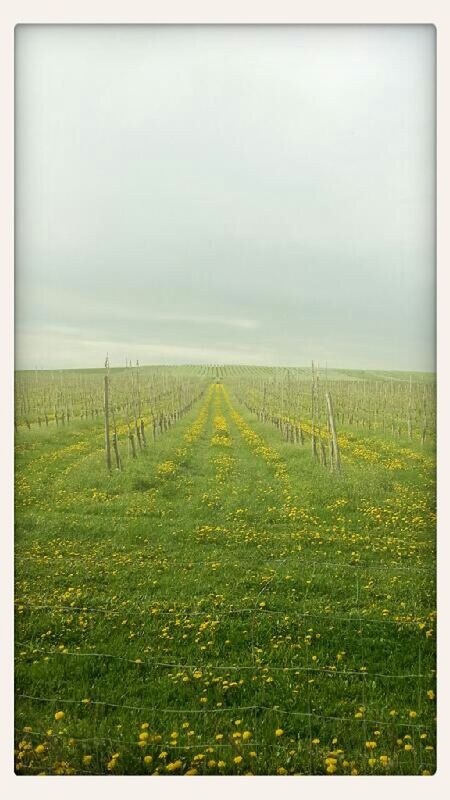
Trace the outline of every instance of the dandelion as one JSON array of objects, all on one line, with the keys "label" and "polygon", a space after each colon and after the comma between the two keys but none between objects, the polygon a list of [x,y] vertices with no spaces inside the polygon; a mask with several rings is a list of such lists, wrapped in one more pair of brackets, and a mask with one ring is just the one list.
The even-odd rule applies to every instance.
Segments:
[{"label": "dandelion", "polygon": [[152,763],[153,759],[154,758],[150,755],[146,755],[143,759],[144,764],[149,765]]},{"label": "dandelion", "polygon": [[83,755],[82,761],[84,765],[89,766],[92,760],[92,755],[88,754],[84,754],[86,755]]},{"label": "dandelion", "polygon": [[40,744],[36,746],[35,751],[36,753],[41,754],[45,752],[45,746],[41,744]]},{"label": "dandelion", "polygon": [[389,757],[386,755],[380,755],[379,759],[380,761],[383,765],[387,765],[389,761]]},{"label": "dandelion", "polygon": [[233,762],[238,765],[239,764],[241,763],[243,759],[242,756],[238,755],[239,756],[234,757]]},{"label": "dandelion", "polygon": [[242,737],[243,741],[248,741],[251,737],[252,736],[251,732],[246,730],[246,731],[243,732]]},{"label": "dandelion", "polygon": [[287,775],[287,770],[285,768],[281,767],[280,766],[277,770],[277,773],[280,775]]},{"label": "dandelion", "polygon": [[412,710],[409,713],[409,717],[412,718],[418,717],[417,716],[417,712]]},{"label": "dandelion", "polygon": [[166,765],[166,770],[170,772],[172,772],[176,771],[182,767],[182,762],[181,760],[177,760],[174,762],[170,762],[170,763]]},{"label": "dandelion", "polygon": [[226,766],[226,762],[222,760],[219,760],[218,763],[218,767],[221,769],[225,767]]},{"label": "dandelion", "polygon": [[284,732],[284,730],[280,728],[277,728],[275,731],[275,736],[278,737],[282,736]]},{"label": "dandelion", "polygon": [[65,714],[65,712],[63,711],[57,711],[54,716],[55,720],[58,721],[64,718]]},{"label": "dandelion", "polygon": [[372,749],[376,748],[377,744],[375,741],[366,741],[365,745],[367,749]]},{"label": "dandelion", "polygon": [[428,690],[427,692],[427,696],[429,700],[433,700],[435,698],[435,694],[433,690]]}]

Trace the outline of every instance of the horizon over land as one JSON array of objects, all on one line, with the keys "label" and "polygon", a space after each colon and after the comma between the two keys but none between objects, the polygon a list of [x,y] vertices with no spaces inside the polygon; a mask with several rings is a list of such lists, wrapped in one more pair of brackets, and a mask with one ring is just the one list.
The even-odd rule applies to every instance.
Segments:
[{"label": "horizon over land", "polygon": [[[278,364],[260,363],[256,364],[237,362],[222,363],[218,362],[201,362],[147,363],[128,360],[127,364],[120,364],[109,363],[109,371],[121,370],[138,366],[143,369],[202,368],[219,368],[223,370],[235,368],[242,368],[248,370],[271,370],[300,371],[306,374],[311,372],[311,364]],[[333,373],[375,375],[384,376],[382,375],[423,376],[436,376],[436,370],[415,370],[403,368],[387,369],[382,367],[370,368],[335,366],[324,365],[314,361],[314,366],[320,373],[331,377]],[[74,372],[85,371],[104,372],[105,366],[47,367],[36,366],[24,368],[15,368],[14,372]]]}]

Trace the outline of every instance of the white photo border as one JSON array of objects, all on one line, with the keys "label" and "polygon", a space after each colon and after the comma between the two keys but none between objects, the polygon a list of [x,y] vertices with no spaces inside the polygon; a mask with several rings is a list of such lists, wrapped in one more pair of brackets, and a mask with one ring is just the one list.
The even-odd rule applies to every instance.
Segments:
[{"label": "white photo border", "polygon": [[[313,792],[316,798],[360,798],[361,791],[368,800],[377,799],[381,791],[387,798],[403,792],[413,799],[428,794],[436,798],[443,797],[448,782],[446,757],[450,750],[450,679],[446,677],[449,664],[448,620],[450,616],[450,587],[446,583],[446,565],[450,564],[450,491],[446,487],[450,479],[450,387],[449,367],[450,317],[447,307],[450,290],[449,270],[450,258],[450,108],[450,4],[444,0],[366,0],[363,5],[360,0],[318,0],[307,5],[294,0],[217,0],[213,3],[205,0],[167,0],[157,3],[150,0],[83,0],[60,2],[52,0],[4,0],[0,25],[0,123],[1,229],[0,305],[1,401],[3,438],[0,465],[2,550],[0,560],[0,589],[2,644],[1,662],[0,775],[6,798],[50,799],[54,797],[79,798],[81,791],[87,799],[108,791],[108,798],[122,798],[125,792],[150,792],[154,798],[183,796],[188,800],[202,800],[213,792],[217,800],[228,798],[230,791],[240,796],[272,797],[274,792],[282,792],[285,798],[296,797],[303,792]],[[14,695],[13,662],[13,480],[14,274],[14,28],[19,23],[48,24],[147,24],[151,23],[194,24],[434,24],[437,31],[437,341],[438,415],[438,609],[441,622],[438,626],[438,723],[437,773],[431,777],[411,776],[297,776],[212,777],[100,776],[15,776],[13,770]]]}]

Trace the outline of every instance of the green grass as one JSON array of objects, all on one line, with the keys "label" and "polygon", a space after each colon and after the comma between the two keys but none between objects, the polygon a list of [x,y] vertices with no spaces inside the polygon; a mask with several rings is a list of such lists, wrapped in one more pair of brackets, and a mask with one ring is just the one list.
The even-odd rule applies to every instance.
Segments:
[{"label": "green grass", "polygon": [[[65,427],[20,431],[17,437],[16,472],[16,772],[166,774],[197,770],[197,774],[254,774],[301,773],[418,774],[435,769],[434,518],[434,451],[404,440],[390,442],[377,433],[342,448],[343,474],[337,477],[312,460],[308,441],[303,448],[283,442],[275,428],[258,422],[227,393],[213,386],[210,395],[135,460],[128,459],[123,444],[124,472],[105,473],[101,420],[77,422]],[[194,428],[203,408],[204,425]],[[226,430],[216,427],[223,416]]]}]

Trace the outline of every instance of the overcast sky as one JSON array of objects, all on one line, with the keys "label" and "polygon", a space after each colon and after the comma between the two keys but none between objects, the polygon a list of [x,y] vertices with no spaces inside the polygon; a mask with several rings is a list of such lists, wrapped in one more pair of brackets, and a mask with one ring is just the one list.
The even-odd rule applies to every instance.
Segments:
[{"label": "overcast sky", "polygon": [[434,287],[435,281],[434,200],[434,29],[430,26],[135,26],[20,26],[16,31],[16,360],[17,368],[102,366],[107,350],[114,367],[138,358],[141,363],[235,363],[303,365],[313,359],[331,366],[418,370],[434,370]]}]

